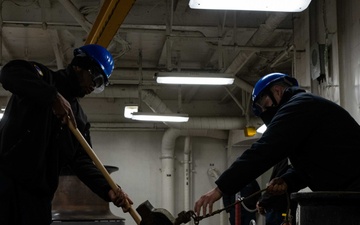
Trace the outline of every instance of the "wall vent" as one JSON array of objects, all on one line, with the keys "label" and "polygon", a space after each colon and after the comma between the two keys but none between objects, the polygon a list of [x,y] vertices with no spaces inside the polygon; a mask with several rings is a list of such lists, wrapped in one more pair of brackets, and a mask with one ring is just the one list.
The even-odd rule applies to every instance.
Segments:
[{"label": "wall vent", "polygon": [[313,80],[318,79],[321,75],[325,75],[325,64],[324,60],[325,46],[324,44],[315,43],[311,48],[311,64],[310,68],[311,72],[311,76]]}]

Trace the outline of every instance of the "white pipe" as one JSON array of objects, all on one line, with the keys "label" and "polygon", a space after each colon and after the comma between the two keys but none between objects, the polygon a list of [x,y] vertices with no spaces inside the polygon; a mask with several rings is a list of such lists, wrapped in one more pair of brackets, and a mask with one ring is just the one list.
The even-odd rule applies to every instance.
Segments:
[{"label": "white pipe", "polygon": [[164,134],[162,141],[161,151],[162,153],[161,158],[162,168],[161,173],[162,171],[162,207],[166,209],[174,216],[175,208],[174,201],[175,203],[174,182],[174,150],[176,138],[180,135],[181,131],[179,130],[167,130]]},{"label": "white pipe", "polygon": [[172,215],[176,215],[175,212],[175,194],[174,189],[175,184],[174,169],[174,152],[176,139],[180,136],[199,136],[216,138],[221,139],[228,139],[228,132],[220,130],[180,130],[171,128],[166,130],[163,137],[161,149],[162,155],[161,154],[162,170],[162,207],[168,210]]},{"label": "white pipe", "polygon": [[156,112],[157,113],[163,113],[167,114],[168,113],[172,113],[172,112],[166,105],[154,92],[155,91],[147,90],[142,90],[141,95],[142,101],[148,105],[152,111]]},{"label": "white pipe", "polygon": [[[246,44],[248,46],[259,46],[264,45],[264,43],[267,39],[269,35],[271,35],[274,31],[279,25],[286,17],[290,13],[278,12],[277,13],[273,13],[266,19],[265,23],[260,25],[260,26]],[[225,73],[236,74],[240,71],[245,64],[246,62],[251,56],[250,54],[246,54],[242,52],[240,52],[234,59],[227,68],[226,67]],[[251,93],[253,91],[251,90],[247,92]]]},{"label": "white pipe", "polygon": [[190,205],[191,196],[190,191],[190,187],[191,181],[190,183],[191,175],[191,171],[190,167],[191,161],[191,156],[190,158],[191,151],[190,138],[188,135],[185,139],[184,154],[184,209],[185,211],[189,211],[191,206]]}]

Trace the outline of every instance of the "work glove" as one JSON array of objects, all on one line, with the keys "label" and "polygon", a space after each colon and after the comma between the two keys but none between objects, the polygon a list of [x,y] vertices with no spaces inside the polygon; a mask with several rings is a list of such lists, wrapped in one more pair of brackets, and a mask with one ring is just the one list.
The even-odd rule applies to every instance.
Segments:
[{"label": "work glove", "polygon": [[286,183],[282,178],[278,177],[277,177],[273,179],[267,184],[267,188],[266,192],[267,192],[274,195],[281,195],[285,193],[286,193],[288,187]]},{"label": "work glove", "polygon": [[262,204],[258,201],[256,204],[256,208],[258,213],[262,215],[265,215],[266,213],[266,211],[264,207],[260,205]]}]

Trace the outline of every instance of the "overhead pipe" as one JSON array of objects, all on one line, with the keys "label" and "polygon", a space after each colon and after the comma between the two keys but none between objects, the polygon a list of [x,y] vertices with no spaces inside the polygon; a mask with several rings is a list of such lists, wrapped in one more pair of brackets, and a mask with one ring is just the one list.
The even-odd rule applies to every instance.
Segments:
[{"label": "overhead pipe", "polygon": [[280,24],[289,14],[290,13],[284,12],[278,12],[276,13],[271,13],[269,17],[267,19],[264,24],[261,24],[259,28],[254,34],[248,42],[248,45],[253,46],[257,46],[262,44],[268,39],[269,35],[273,33],[275,30]]},{"label": "overhead pipe", "polygon": [[[243,52],[239,52],[239,53],[225,70],[224,72],[229,74],[233,74],[235,78],[234,84],[248,93],[252,93],[253,87],[249,85],[243,80],[236,77],[236,75],[247,63],[255,54],[258,50],[262,50],[259,48],[264,45],[265,40],[274,32],[279,25],[286,17],[288,13],[279,12],[275,13],[271,13],[263,25],[262,23],[259,28],[248,41],[245,45],[246,46],[252,47],[256,46],[252,52],[247,53]],[[223,100],[229,96],[224,96]]]},{"label": "overhead pipe", "polygon": [[[267,19],[264,24],[261,24],[259,28],[249,40],[246,44],[246,46],[258,46],[258,47],[262,46],[265,41],[276,29],[283,20],[287,17],[289,13],[278,12],[276,13],[271,13],[269,17]],[[233,61],[230,65],[225,71],[225,73],[228,73],[236,75],[241,69],[244,65],[243,61],[249,60],[249,58],[247,54],[242,52],[240,52]],[[250,94],[252,90],[251,88],[251,90],[247,89]]]}]

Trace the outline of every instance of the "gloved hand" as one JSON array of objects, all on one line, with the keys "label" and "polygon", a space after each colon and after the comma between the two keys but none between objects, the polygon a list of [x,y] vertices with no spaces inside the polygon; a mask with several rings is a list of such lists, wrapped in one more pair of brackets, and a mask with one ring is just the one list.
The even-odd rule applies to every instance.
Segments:
[{"label": "gloved hand", "polygon": [[264,207],[260,205],[262,204],[258,201],[256,204],[256,208],[258,213],[262,215],[265,215],[266,213],[266,211]]},{"label": "gloved hand", "polygon": [[288,187],[286,183],[282,178],[278,177],[277,177],[273,179],[267,184],[267,188],[266,192],[267,192],[274,195],[280,195],[284,194],[287,190],[287,186]]}]

